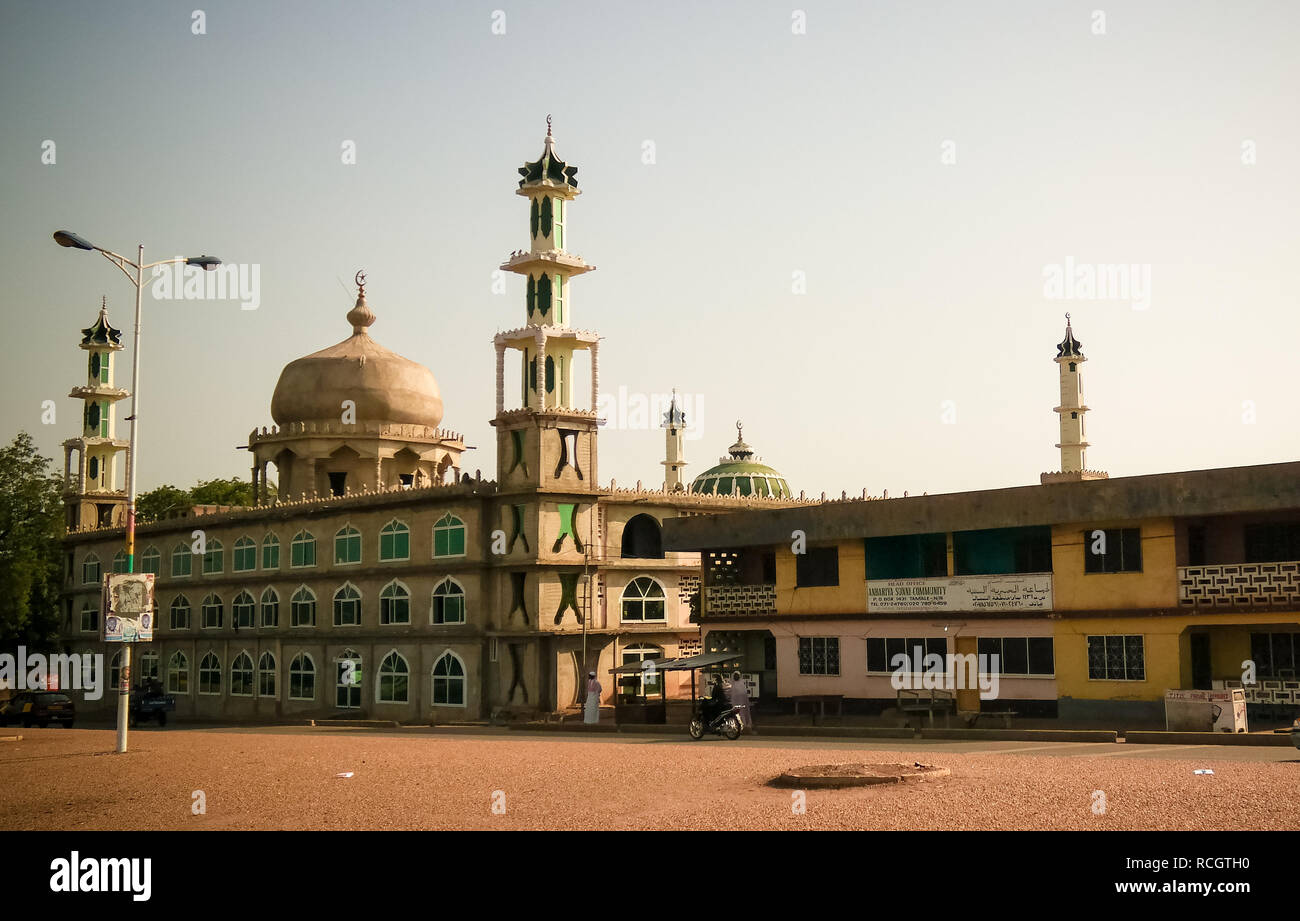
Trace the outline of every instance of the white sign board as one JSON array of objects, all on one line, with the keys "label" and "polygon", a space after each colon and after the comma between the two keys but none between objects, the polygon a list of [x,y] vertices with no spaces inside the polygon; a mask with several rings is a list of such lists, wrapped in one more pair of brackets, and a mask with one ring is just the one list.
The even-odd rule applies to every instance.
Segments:
[{"label": "white sign board", "polygon": [[959,612],[1052,611],[1052,577],[1050,573],[1014,575],[945,577],[889,580],[872,580],[867,582],[867,609],[869,613],[922,610]]},{"label": "white sign board", "polygon": [[152,642],[154,623],[154,573],[116,573],[104,576],[101,605],[102,615],[102,639],[106,642]]}]

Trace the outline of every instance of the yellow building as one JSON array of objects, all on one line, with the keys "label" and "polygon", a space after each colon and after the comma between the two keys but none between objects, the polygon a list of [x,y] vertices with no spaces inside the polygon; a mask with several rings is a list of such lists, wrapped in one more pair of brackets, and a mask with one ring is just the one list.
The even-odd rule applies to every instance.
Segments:
[{"label": "yellow building", "polygon": [[[814,506],[675,520],[665,526],[665,547],[702,552],[702,616],[706,650],[736,651],[736,666],[758,677],[762,697],[839,696],[869,712],[897,703],[897,654],[999,656],[997,696],[981,700],[978,688],[957,689],[957,709],[1152,724],[1162,720],[1165,690],[1257,681],[1247,692],[1258,716],[1283,718],[1300,697],[1300,462],[1118,478],[1085,469],[1080,346],[1069,327],[1056,359],[1061,369],[1061,471],[1043,474],[1039,485],[917,497],[842,500]],[[904,671],[919,680],[932,668],[922,660]]]}]

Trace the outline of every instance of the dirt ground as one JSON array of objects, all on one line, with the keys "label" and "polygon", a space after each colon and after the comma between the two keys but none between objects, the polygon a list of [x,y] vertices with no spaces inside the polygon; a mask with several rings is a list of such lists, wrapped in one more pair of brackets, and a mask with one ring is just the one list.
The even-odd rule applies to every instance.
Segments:
[{"label": "dirt ground", "polygon": [[[963,753],[865,750],[819,751],[799,746],[748,748],[742,744],[631,738],[626,742],[423,734],[398,737],[364,731],[316,730],[261,732],[172,730],[136,732],[128,754],[114,755],[112,730],[6,730],[24,736],[21,742],[0,742],[0,829],[1042,829],[1140,829],[1243,830],[1300,828],[1300,764],[1216,760],[1213,751],[1194,762],[1136,758]],[[791,767],[826,762],[918,761],[950,768],[951,776],[940,781],[805,793],[766,786],[768,781]],[[194,814],[199,790],[207,812]],[[1214,775],[1193,774],[1200,766],[1214,769]],[[795,811],[802,794],[807,812]]]}]

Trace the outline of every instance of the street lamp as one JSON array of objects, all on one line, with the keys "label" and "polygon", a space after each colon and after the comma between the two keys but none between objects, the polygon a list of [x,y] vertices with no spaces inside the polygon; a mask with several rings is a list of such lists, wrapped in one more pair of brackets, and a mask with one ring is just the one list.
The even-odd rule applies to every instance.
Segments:
[{"label": "street lamp", "polygon": [[[117,266],[136,288],[135,321],[134,325],[131,399],[130,438],[127,467],[127,486],[128,490],[126,538],[127,572],[134,573],[136,481],[138,438],[138,408],[142,295],[144,270],[167,264],[181,263],[200,266],[207,271],[214,270],[222,261],[212,256],[181,257],[144,264],[143,245],[139,245],[137,260],[132,261],[123,256],[93,244],[77,234],[63,230],[53,233],[53,238],[60,246],[89,251],[98,251]],[[116,751],[120,753],[127,751],[131,655],[131,643],[123,643],[123,659],[118,694]],[[135,269],[134,277],[128,267]]]}]

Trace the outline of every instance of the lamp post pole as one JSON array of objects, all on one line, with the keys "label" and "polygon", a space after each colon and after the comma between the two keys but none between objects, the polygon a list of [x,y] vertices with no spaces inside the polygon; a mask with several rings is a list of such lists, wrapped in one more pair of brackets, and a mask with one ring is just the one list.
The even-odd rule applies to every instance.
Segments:
[{"label": "lamp post pole", "polygon": [[[135,545],[140,362],[143,277],[144,270],[167,264],[182,263],[201,266],[204,270],[213,271],[222,261],[214,257],[179,257],[144,265],[143,244],[137,246],[137,260],[133,262],[118,254],[90,243],[79,235],[65,231],[58,231],[52,236],[60,246],[99,252],[115,264],[134,285],[136,295],[133,340],[131,403],[129,447],[127,461],[127,506],[126,539],[127,573],[135,573]],[[116,731],[116,752],[127,752],[129,713],[130,676],[133,643],[122,643],[122,665],[119,677]],[[134,278],[127,267],[135,269]]]}]

